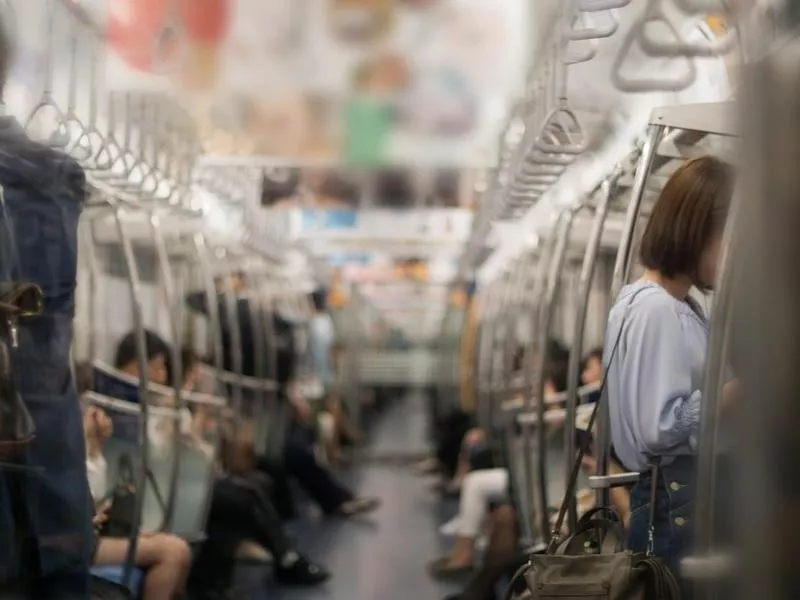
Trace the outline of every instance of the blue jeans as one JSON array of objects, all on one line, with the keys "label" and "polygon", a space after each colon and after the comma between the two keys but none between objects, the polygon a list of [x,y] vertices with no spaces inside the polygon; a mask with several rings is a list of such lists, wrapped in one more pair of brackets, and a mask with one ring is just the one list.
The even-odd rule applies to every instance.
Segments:
[{"label": "blue jeans", "polygon": [[[20,126],[12,118],[0,117],[0,184],[4,190],[5,206],[0,213],[0,282],[35,282],[44,292],[45,306],[43,315],[20,323],[18,348],[14,352],[14,373],[18,390],[36,426],[36,437],[17,465],[29,470],[23,475],[0,466],[0,586],[20,576],[19,559],[32,559],[22,568],[30,587],[29,598],[88,599],[89,569],[92,548],[91,503],[86,474],[82,416],[70,368],[77,256],[77,227],[85,192],[84,172],[70,157],[29,140]],[[32,558],[16,556],[16,537],[24,532]]]},{"label": "blue jeans", "polygon": [[[688,587],[680,579],[680,560],[689,553],[692,547],[693,522],[692,524],[695,485],[696,463],[694,457],[678,457],[672,463],[660,467],[657,485],[654,518],[654,554],[665,562],[681,584],[684,598],[690,598]],[[652,472],[641,473],[638,481],[631,490],[630,503],[630,519],[627,548],[635,552],[645,552],[647,548],[650,512]]]}]

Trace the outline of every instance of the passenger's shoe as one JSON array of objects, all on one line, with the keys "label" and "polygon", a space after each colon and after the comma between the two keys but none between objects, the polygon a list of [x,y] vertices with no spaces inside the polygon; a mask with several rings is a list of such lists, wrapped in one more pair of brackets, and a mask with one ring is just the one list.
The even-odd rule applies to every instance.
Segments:
[{"label": "passenger's shoe", "polygon": [[423,475],[431,475],[437,473],[439,469],[439,464],[437,458],[431,457],[423,460],[419,462],[414,465],[414,469],[418,474]]},{"label": "passenger's shoe", "polygon": [[449,521],[440,526],[439,533],[444,536],[455,536],[458,532],[460,525],[460,520],[458,515],[457,515]]},{"label": "passenger's shoe", "polygon": [[339,507],[338,512],[341,515],[347,517],[352,517],[367,514],[375,511],[382,505],[382,501],[377,498],[356,498],[352,500],[345,502]]},{"label": "passenger's shoe", "polygon": [[453,565],[450,561],[450,557],[446,556],[435,560],[428,564],[427,569],[428,575],[437,580],[459,579],[471,574],[474,569],[474,565]]},{"label": "passenger's shoe", "polygon": [[329,579],[330,573],[321,566],[314,563],[302,556],[295,555],[295,559],[289,566],[281,565],[277,565],[275,569],[275,578],[278,583],[284,585],[307,586],[318,585]]}]

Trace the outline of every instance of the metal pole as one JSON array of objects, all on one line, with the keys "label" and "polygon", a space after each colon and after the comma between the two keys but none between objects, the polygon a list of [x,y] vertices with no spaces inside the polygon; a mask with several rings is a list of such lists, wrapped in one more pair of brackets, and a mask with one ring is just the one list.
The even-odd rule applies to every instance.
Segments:
[{"label": "metal pole", "polygon": [[148,394],[148,359],[146,345],[146,339],[141,306],[141,283],[132,242],[125,225],[125,212],[120,207],[114,207],[114,217],[122,248],[128,278],[133,324],[137,346],[137,360],[139,371],[139,392],[140,416],[138,437],[139,449],[139,469],[136,486],[139,491],[137,495],[131,525],[131,533],[129,537],[121,584],[125,589],[129,587],[133,570],[142,518],[147,480],[149,451],[148,432],[149,401]]},{"label": "metal pole", "polygon": [[99,286],[99,282],[101,278],[101,271],[96,251],[92,225],[91,221],[87,220],[82,223],[79,232],[84,241],[82,249],[86,257],[86,263],[88,267],[89,277],[88,288],[87,292],[89,307],[89,321],[88,326],[90,331],[89,335],[88,354],[89,363],[92,365],[97,358],[97,344],[95,339],[97,306],[97,298]]},{"label": "metal pole", "polygon": [[231,388],[231,402],[234,414],[234,427],[238,428],[242,421],[243,411],[243,369],[242,340],[239,315],[239,299],[233,287],[229,276],[223,287],[222,296],[226,320],[228,324],[231,367],[233,374],[239,376],[232,379]]},{"label": "metal pole", "polygon": [[[595,209],[591,233],[585,249],[578,285],[578,302],[575,312],[575,332],[568,365],[566,414],[564,432],[565,472],[565,486],[568,486],[570,477],[576,457],[575,438],[575,422],[579,400],[578,391],[580,384],[580,369],[583,358],[583,347],[588,309],[596,263],[608,210],[616,190],[616,183],[620,171],[616,171],[601,184],[600,196]],[[574,497],[570,499],[568,518],[569,531],[574,531],[577,524],[577,508]]]},{"label": "metal pole", "polygon": [[170,331],[172,339],[171,350],[172,373],[173,379],[172,384],[175,394],[173,428],[173,453],[174,457],[170,474],[168,496],[165,503],[163,524],[161,528],[171,532],[178,480],[180,472],[181,442],[181,414],[184,404],[182,389],[182,375],[183,369],[182,360],[180,330],[180,312],[178,306],[178,301],[175,291],[174,279],[164,238],[162,233],[158,216],[155,212],[151,212],[149,221],[167,305],[170,316]]},{"label": "metal pole", "polygon": [[[650,125],[648,136],[642,150],[630,197],[620,244],[617,252],[612,279],[611,294],[612,303],[617,297],[628,278],[631,267],[631,248],[642,201],[645,195],[647,179],[661,138],[664,130],[664,126]],[[611,443],[608,400],[608,393],[606,388],[601,399],[596,422],[596,475],[601,476],[606,475]],[[609,487],[603,486],[596,490],[596,506],[609,506]]]},{"label": "metal pole", "polygon": [[[524,485],[520,495],[521,499],[527,499],[529,509],[520,515],[525,541],[531,543],[535,541],[533,518],[532,512],[535,498],[535,481],[533,459],[534,450],[530,427],[524,426],[522,430],[522,456],[524,479]],[[557,241],[558,223],[548,236],[542,249],[535,271],[534,283],[531,295],[533,300],[531,311],[534,315],[538,315],[539,305],[542,301],[539,297],[543,294],[549,272],[549,268]],[[523,352],[524,395],[523,409],[527,412],[534,410],[532,391],[535,383],[536,374],[533,359],[538,339],[538,322],[535,317],[531,322],[530,339]],[[514,432],[511,428],[509,435]]]},{"label": "metal pole", "polygon": [[203,282],[208,312],[208,325],[211,338],[215,366],[219,376],[224,370],[224,355],[218,298],[215,287],[213,274],[211,270],[209,251],[205,238],[202,234],[198,233],[193,238],[195,250],[197,254],[198,264]]},{"label": "metal pole", "polygon": [[544,396],[545,380],[544,374],[549,356],[549,343],[552,327],[552,322],[561,282],[564,263],[572,225],[577,211],[569,211],[559,217],[557,241],[547,278],[546,294],[537,314],[539,357],[534,380],[536,386],[534,396],[537,400],[537,433],[538,490],[540,509],[539,513],[541,533],[545,542],[549,541],[550,533],[549,503],[546,453],[547,451],[545,424],[545,400]]}]

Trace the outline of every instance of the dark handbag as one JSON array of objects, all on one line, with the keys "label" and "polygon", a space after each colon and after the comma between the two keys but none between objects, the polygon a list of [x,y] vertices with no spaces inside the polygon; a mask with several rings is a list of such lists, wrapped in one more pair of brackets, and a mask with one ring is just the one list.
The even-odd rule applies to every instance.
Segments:
[{"label": "dark handbag", "polygon": [[9,283],[0,285],[0,460],[5,460],[17,456],[27,448],[35,436],[35,424],[17,388],[14,375],[13,354],[18,345],[18,326],[20,321],[41,315],[44,308],[44,294],[38,286],[28,283]]},{"label": "dark handbag", "polygon": [[116,483],[102,503],[108,503],[107,518],[100,531],[101,537],[129,537],[133,532],[133,523],[138,497],[138,491],[134,477],[132,458],[127,454],[123,454],[119,457]]},{"label": "dark handbag", "polygon": [[[586,448],[580,446],[577,455],[546,553],[532,555],[527,564],[520,568],[512,579],[505,596],[506,600],[511,600],[518,580],[524,578],[530,598],[534,600],[563,600],[581,598],[587,600],[679,600],[681,596],[675,577],[658,557],[652,553],[653,527],[659,465],[657,460],[653,466],[650,508],[650,540],[647,553],[634,553],[624,550],[625,533],[621,520],[611,507],[597,507],[583,516],[570,536],[562,540],[560,535],[570,503],[574,498],[578,475]],[[592,431],[599,405],[603,400],[610,366],[616,354],[624,329],[626,314],[613,347],[600,391],[600,400],[595,403],[587,430]],[[628,303],[628,309],[639,292],[635,292]]]},{"label": "dark handbag", "polygon": [[[108,505],[107,519],[99,531],[101,537],[130,537],[134,531],[134,518],[139,497],[139,492],[134,475],[133,462],[129,454],[121,454],[118,460],[117,479],[113,488],[100,503]],[[151,470],[146,469],[146,477],[150,483],[157,502],[162,512],[166,507],[159,489]]]}]

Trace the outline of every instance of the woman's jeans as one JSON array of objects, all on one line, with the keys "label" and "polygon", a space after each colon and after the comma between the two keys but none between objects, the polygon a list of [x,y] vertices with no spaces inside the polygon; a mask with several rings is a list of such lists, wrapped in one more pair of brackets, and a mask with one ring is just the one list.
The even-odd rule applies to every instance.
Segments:
[{"label": "woman's jeans", "polygon": [[[665,562],[681,584],[684,598],[689,598],[687,587],[680,579],[680,560],[690,552],[692,546],[693,516],[693,504],[695,492],[696,462],[694,457],[678,457],[671,464],[660,466],[657,484],[654,518],[654,554]],[[641,474],[638,481],[631,490],[630,503],[630,521],[628,537],[628,548],[635,552],[646,552],[648,544],[652,474],[652,470]]]}]

